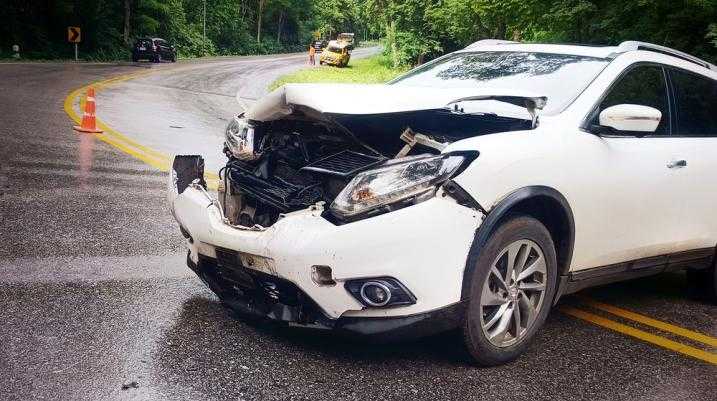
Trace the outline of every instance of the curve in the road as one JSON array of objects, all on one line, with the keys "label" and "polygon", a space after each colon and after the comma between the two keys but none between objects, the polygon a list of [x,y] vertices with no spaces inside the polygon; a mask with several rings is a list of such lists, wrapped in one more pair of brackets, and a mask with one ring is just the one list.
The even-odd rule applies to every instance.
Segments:
[{"label": "curve in the road", "polygon": [[[242,103],[250,103],[266,93],[267,84],[280,76],[305,67],[305,54],[292,54],[273,56],[210,60],[171,66],[154,66],[148,71],[122,75],[90,84],[74,90],[65,98],[64,109],[71,119],[79,123],[84,101],[83,96],[89,86],[94,86],[98,100],[97,126],[105,132],[97,135],[99,139],[161,171],[169,171],[172,154],[198,153],[204,155],[207,166],[206,178],[210,188],[216,188],[218,181],[217,170],[225,162],[221,153],[222,134],[228,120],[242,106],[236,102],[241,99]],[[377,53],[378,48],[365,48],[356,50],[356,59]]]},{"label": "curve in the road", "polygon": [[[159,170],[165,172],[169,170],[171,159],[170,155],[155,150],[139,143],[122,134],[106,124],[101,119],[97,118],[96,121],[98,127],[105,132],[95,135],[95,137],[123,152],[138,159]],[[148,75],[155,72],[151,70],[141,72],[121,75],[106,80],[94,82],[76,89],[69,93],[64,102],[64,109],[70,118],[78,124],[81,124],[81,117],[75,109],[76,104],[80,110],[84,109],[85,100],[83,96],[86,94],[89,87],[94,87],[97,93],[110,86],[126,81]],[[215,189],[218,182],[218,175],[212,172],[206,172],[205,177],[209,186]]]}]

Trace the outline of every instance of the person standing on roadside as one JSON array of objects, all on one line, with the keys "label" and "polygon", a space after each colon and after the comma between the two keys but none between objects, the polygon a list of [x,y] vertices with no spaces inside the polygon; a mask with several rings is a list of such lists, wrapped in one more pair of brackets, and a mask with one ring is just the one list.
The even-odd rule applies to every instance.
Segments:
[{"label": "person standing on roadside", "polygon": [[309,49],[309,65],[315,66],[315,56],[316,50],[313,44],[314,43],[311,43]]}]

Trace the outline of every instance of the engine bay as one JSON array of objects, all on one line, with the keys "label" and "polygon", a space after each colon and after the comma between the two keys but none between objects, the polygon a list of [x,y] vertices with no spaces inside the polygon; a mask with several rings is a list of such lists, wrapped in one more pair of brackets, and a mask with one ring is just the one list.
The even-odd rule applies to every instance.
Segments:
[{"label": "engine bay", "polygon": [[329,205],[357,174],[391,161],[409,156],[439,154],[450,142],[471,136],[530,128],[530,121],[491,115],[471,115],[443,110],[434,110],[390,115],[316,118],[298,112],[281,119],[264,122],[252,122],[251,133],[247,135],[248,141],[239,139],[224,147],[228,162],[220,172],[219,200],[222,204],[225,216],[232,225],[248,227],[258,226],[269,227],[284,214],[310,207],[320,202]]},{"label": "engine bay", "polygon": [[382,163],[388,158],[363,146],[357,142],[329,131],[326,126],[317,123],[295,122],[291,124],[271,124],[256,132],[259,145],[255,152],[256,160],[240,160],[225,149],[229,160],[220,174],[223,184],[219,196],[225,211],[225,217],[233,224],[248,227],[256,225],[267,227],[277,221],[280,214],[306,208],[319,202],[330,203],[357,173]]}]

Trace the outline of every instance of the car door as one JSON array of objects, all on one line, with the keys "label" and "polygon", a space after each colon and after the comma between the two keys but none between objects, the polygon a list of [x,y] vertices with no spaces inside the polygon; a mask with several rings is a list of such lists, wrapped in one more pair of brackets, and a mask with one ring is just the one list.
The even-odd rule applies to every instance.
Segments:
[{"label": "car door", "polygon": [[587,187],[582,193],[588,195],[597,191],[609,191],[596,196],[599,202],[584,199],[591,206],[580,228],[582,239],[592,244],[590,257],[585,258],[586,265],[576,267],[580,269],[666,255],[690,247],[684,242],[687,229],[682,223],[687,213],[686,205],[679,200],[685,196],[685,171],[678,162],[687,155],[687,142],[671,135],[673,128],[670,105],[670,94],[664,67],[653,64],[635,64],[625,70],[607,90],[591,114],[588,125],[593,129],[599,126],[599,113],[609,107],[622,104],[629,104],[653,107],[663,113],[657,131],[652,133],[616,132],[592,131],[600,134],[600,140],[595,143],[596,157],[589,172],[584,175],[593,182],[584,182]]},{"label": "car door", "polygon": [[167,41],[163,40],[162,43],[165,54],[164,58],[165,57],[167,59],[171,59],[172,57],[172,52],[170,44]]},{"label": "car door", "polygon": [[681,223],[685,229],[685,241],[691,244],[691,248],[714,248],[717,242],[717,81],[699,74],[676,68],[668,68],[674,102],[675,125],[673,135],[685,144],[684,154],[675,158],[685,161],[682,173],[684,177],[683,190],[678,201],[685,205],[685,216]]},{"label": "car door", "polygon": [[165,41],[160,39],[161,40],[157,40],[157,44],[159,53],[161,54],[162,58],[168,58],[167,50]]}]

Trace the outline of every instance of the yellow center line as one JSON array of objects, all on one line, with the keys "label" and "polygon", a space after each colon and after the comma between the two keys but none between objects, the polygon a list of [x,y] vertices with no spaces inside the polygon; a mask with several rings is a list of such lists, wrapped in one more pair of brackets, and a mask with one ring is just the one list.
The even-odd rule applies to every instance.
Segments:
[{"label": "yellow center line", "polygon": [[[121,151],[144,162],[152,167],[164,172],[169,172],[172,156],[141,144],[120,133],[106,124],[98,118],[96,118],[97,126],[105,132],[94,136]],[[161,71],[150,70],[121,75],[104,80],[94,82],[71,91],[65,99],[63,108],[68,116],[77,124],[81,124],[81,117],[75,110],[75,101],[79,98],[79,107],[82,111],[84,104],[84,99],[82,96],[90,86],[94,87],[97,93],[106,88],[123,82],[156,73]],[[217,189],[219,177],[216,173],[210,172],[205,172],[205,178],[208,188],[215,190]]]},{"label": "yellow center line", "polygon": [[633,327],[607,319],[603,317],[573,307],[563,306],[559,308],[562,312],[574,317],[584,320],[597,325],[641,340],[675,352],[716,365],[717,365],[717,354],[712,353],[677,342]]},{"label": "yellow center line", "polygon": [[702,343],[713,347],[717,347],[717,338],[712,337],[698,332],[693,331],[655,319],[630,311],[614,306],[581,297],[580,299],[587,305],[596,309],[627,319],[667,332]]}]

